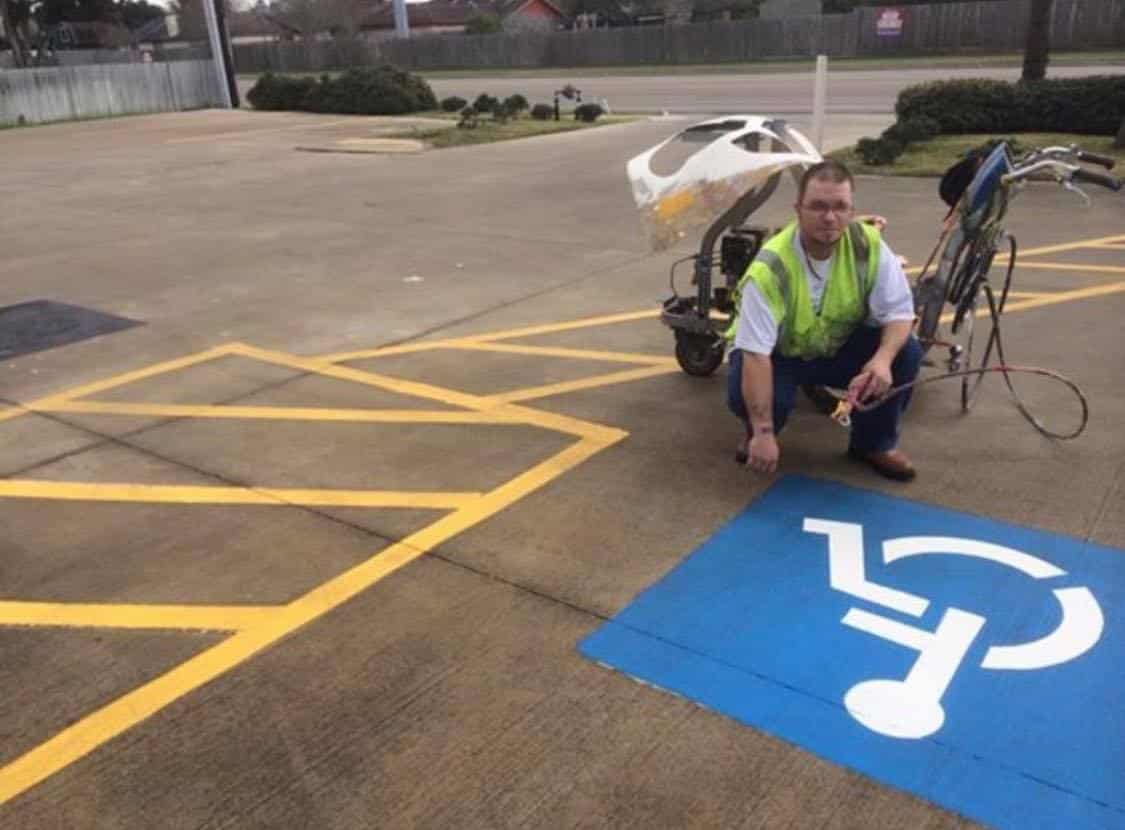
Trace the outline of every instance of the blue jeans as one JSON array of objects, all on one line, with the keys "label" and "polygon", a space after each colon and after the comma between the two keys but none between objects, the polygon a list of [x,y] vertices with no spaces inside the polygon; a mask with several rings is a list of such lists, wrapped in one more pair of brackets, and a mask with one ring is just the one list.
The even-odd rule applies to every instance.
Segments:
[{"label": "blue jeans", "polygon": [[[771,357],[773,372],[773,417],[775,433],[780,433],[795,404],[798,386],[811,385],[845,388],[874,354],[881,342],[881,329],[860,325],[834,357],[809,360],[782,357],[775,352]],[[898,444],[899,422],[912,394],[910,389],[898,393],[880,406],[866,412],[852,414],[850,449],[860,453],[880,452],[892,449]],[[892,379],[895,386],[913,381],[919,373],[923,351],[913,334],[904,345],[892,363]],[[743,354],[739,349],[730,353],[728,383],[728,407],[750,430],[747,411],[741,387]]]}]

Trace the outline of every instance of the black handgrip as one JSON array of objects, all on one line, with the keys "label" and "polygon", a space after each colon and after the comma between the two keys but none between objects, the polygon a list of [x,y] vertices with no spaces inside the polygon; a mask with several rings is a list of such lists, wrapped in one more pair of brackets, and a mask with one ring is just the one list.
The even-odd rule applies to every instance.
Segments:
[{"label": "black handgrip", "polygon": [[1099,165],[1104,167],[1108,170],[1113,169],[1117,159],[1110,157],[1082,151],[1077,152],[1077,158],[1082,161]]},{"label": "black handgrip", "polygon": [[1109,175],[1091,171],[1079,168],[1073,175],[1073,179],[1090,183],[1100,185],[1114,191],[1119,191],[1122,187],[1122,182],[1118,179]]}]

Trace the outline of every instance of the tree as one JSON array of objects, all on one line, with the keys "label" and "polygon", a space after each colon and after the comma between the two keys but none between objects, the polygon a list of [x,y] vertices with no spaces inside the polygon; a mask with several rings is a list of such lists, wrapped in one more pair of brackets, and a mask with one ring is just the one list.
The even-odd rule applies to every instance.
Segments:
[{"label": "tree", "polygon": [[491,34],[501,32],[503,28],[502,22],[497,15],[490,13],[482,13],[473,16],[466,21],[465,28],[465,32],[470,35]]},{"label": "tree", "polygon": [[[12,50],[15,64],[21,67],[31,65],[33,48],[37,53],[36,60],[42,59],[44,50],[54,49],[52,35],[68,24],[98,22],[109,23],[131,32],[165,16],[165,10],[145,0],[0,0],[0,27]],[[33,27],[39,34],[37,41],[32,35]]]},{"label": "tree", "polygon": [[178,36],[188,40],[205,40],[208,36],[207,22],[201,0],[173,0],[170,7],[171,12],[175,15],[178,26]]},{"label": "tree", "polygon": [[12,51],[14,63],[18,67],[28,66],[30,58],[29,44],[31,37],[29,26],[31,17],[30,10],[30,3],[26,0],[0,0],[0,30]]},{"label": "tree", "polygon": [[281,0],[272,6],[269,17],[299,32],[305,37],[311,37],[322,32],[329,32],[335,35],[347,35],[354,34],[357,28],[357,21],[361,13],[360,0]]},{"label": "tree", "polygon": [[1026,81],[1041,80],[1045,78],[1048,61],[1050,20],[1053,0],[1031,0],[1030,10],[1021,80]]}]

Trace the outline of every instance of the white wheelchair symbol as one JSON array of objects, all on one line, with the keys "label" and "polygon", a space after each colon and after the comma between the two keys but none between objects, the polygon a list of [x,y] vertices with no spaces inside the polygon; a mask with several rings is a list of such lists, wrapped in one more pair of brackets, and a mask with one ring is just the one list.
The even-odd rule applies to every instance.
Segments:
[{"label": "white wheelchair symbol", "polygon": [[[850,715],[870,730],[896,738],[919,739],[937,732],[946,719],[941,699],[985,621],[984,617],[950,606],[932,633],[858,608],[850,608],[841,621],[845,625],[916,651],[920,654],[904,679],[877,678],[858,683],[847,692],[843,700]],[[1063,611],[1058,628],[1040,639],[1015,645],[994,645],[987,650],[980,667],[992,670],[1035,670],[1057,665],[1079,657],[1099,642],[1104,626],[1104,617],[1095,596],[1085,587],[1068,587],[1052,590]],[[804,532],[827,535],[830,588],[914,617],[921,617],[929,606],[929,599],[868,581],[865,574],[863,532],[862,525],[811,518],[804,519]],[[1046,561],[1009,547],[967,538],[932,536],[909,536],[886,540],[883,544],[883,561],[887,564],[916,555],[945,554],[982,558],[1013,568],[1037,580],[1065,576],[1066,572]]]}]

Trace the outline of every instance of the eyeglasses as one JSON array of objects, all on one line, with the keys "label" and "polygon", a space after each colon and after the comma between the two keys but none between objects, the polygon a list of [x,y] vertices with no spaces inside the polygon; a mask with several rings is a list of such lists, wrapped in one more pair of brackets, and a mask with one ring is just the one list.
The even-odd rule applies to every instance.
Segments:
[{"label": "eyeglasses", "polygon": [[825,216],[830,213],[840,216],[845,216],[849,214],[854,210],[854,206],[841,203],[829,204],[817,201],[805,205],[801,205],[801,209],[814,214]]}]

